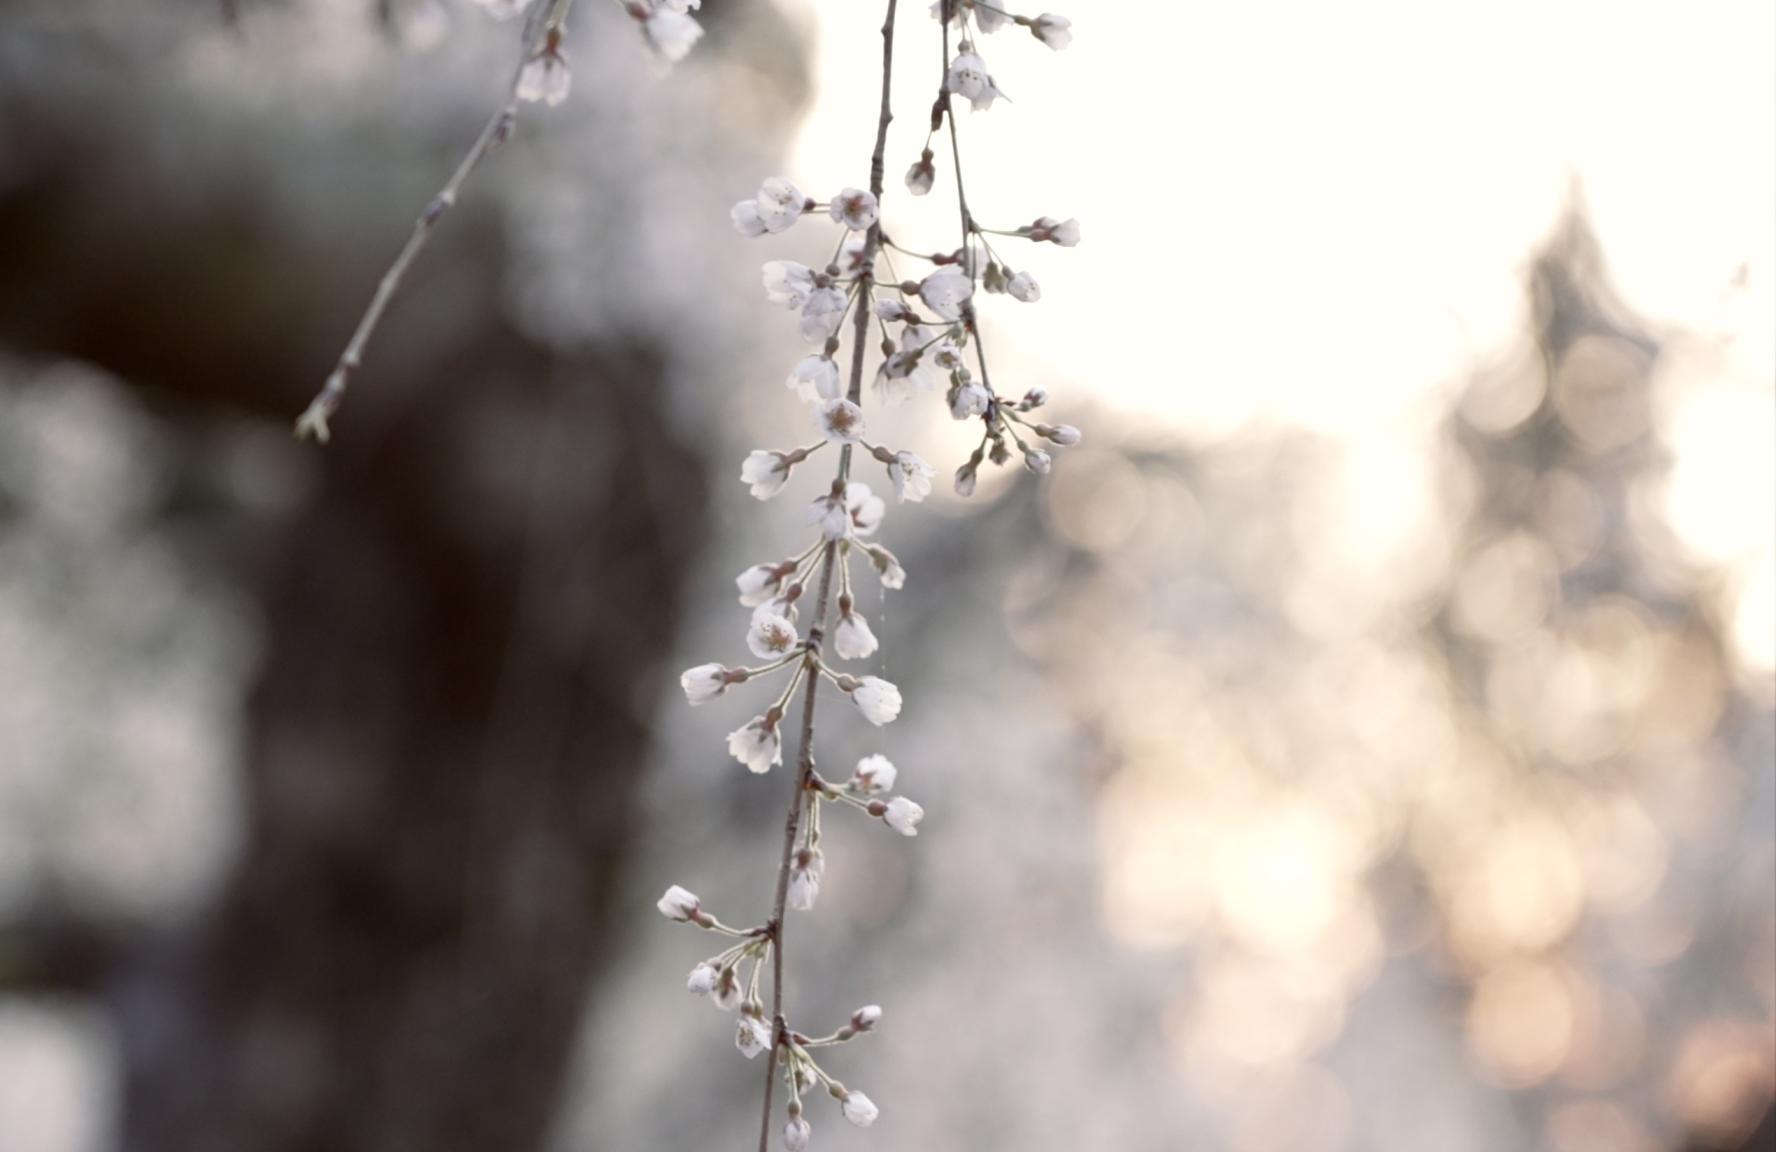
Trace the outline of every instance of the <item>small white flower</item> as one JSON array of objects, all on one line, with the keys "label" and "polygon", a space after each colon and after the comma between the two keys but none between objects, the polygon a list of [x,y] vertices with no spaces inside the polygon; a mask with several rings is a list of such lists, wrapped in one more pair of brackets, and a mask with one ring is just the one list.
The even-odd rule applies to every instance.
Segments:
[{"label": "small white flower", "polygon": [[824,355],[810,355],[799,362],[785,382],[787,387],[795,391],[802,400],[811,402],[839,398],[842,394],[838,367],[832,358]]},{"label": "small white flower", "polygon": [[850,524],[850,515],[843,498],[829,493],[815,498],[810,505],[810,521],[818,525],[824,537],[829,540],[836,540],[845,536]]},{"label": "small white flower", "polygon": [[772,177],[765,180],[759,190],[756,200],[758,213],[767,231],[776,234],[791,227],[805,210],[808,202],[807,197],[788,180],[780,177]]},{"label": "small white flower", "polygon": [[897,770],[894,764],[883,755],[875,754],[860,760],[848,785],[853,791],[865,793],[887,792],[892,790],[897,778]]},{"label": "small white flower", "polygon": [[1031,239],[1038,242],[1051,242],[1064,247],[1075,247],[1080,241],[1080,225],[1074,217],[1061,222],[1046,216],[1040,218],[1027,228]]},{"label": "small white flower", "polygon": [[765,774],[774,765],[781,764],[781,740],[776,721],[767,722],[765,715],[755,718],[728,736],[728,752],[755,774]]},{"label": "small white flower", "polygon": [[712,1003],[718,1009],[724,1011],[732,1011],[738,1007],[742,1000],[742,988],[736,967],[730,966],[721,970],[716,984],[712,992]]},{"label": "small white flower", "polygon": [[796,310],[802,308],[815,287],[815,275],[813,269],[794,261],[769,261],[762,266],[762,283],[771,302]]},{"label": "small white flower", "polygon": [[743,461],[740,479],[750,485],[751,495],[760,500],[769,500],[780,492],[790,475],[791,469],[784,453],[766,450],[753,450]]},{"label": "small white flower", "polygon": [[865,676],[858,679],[855,686],[850,692],[852,700],[867,721],[876,726],[882,726],[894,720],[901,711],[902,701],[898,688],[890,682],[874,676]]},{"label": "small white flower", "polygon": [[870,545],[866,550],[872,564],[877,571],[881,583],[885,589],[896,590],[904,587],[906,572],[892,553],[885,548]]},{"label": "small white flower", "polygon": [[1033,35],[1051,49],[1058,51],[1067,47],[1071,42],[1070,21],[1066,17],[1049,14],[1041,14],[1030,23],[1030,29]]},{"label": "small white flower", "polygon": [[860,1128],[867,1128],[874,1123],[879,1113],[877,1107],[864,1093],[856,1091],[848,1091],[842,1100],[842,1110],[846,1119]]},{"label": "small white flower", "polygon": [[888,826],[905,837],[917,837],[917,826],[923,818],[924,810],[920,805],[904,797],[896,797],[887,803],[883,817]]},{"label": "small white flower", "polygon": [[837,288],[831,286],[813,290],[803,305],[800,329],[804,339],[812,344],[823,344],[838,331],[848,308],[849,301],[845,293]]},{"label": "small white flower", "polygon": [[856,443],[865,433],[864,415],[860,407],[845,399],[833,399],[824,403],[817,413],[817,425],[821,433],[827,441],[842,444]]},{"label": "small white flower", "polygon": [[960,466],[955,474],[953,486],[956,495],[963,498],[971,497],[976,489],[979,458],[978,454]]},{"label": "small white flower", "polygon": [[663,0],[648,10],[638,1],[630,5],[630,10],[641,21],[644,38],[663,60],[669,63],[676,63],[682,60],[703,35],[704,31],[698,22],[687,14],[687,9],[700,6],[683,0]]},{"label": "small white flower", "polygon": [[992,396],[981,384],[970,380],[955,389],[952,395],[950,407],[953,418],[957,420],[965,420],[982,415],[986,412]]},{"label": "small white flower", "polygon": [[1026,448],[1024,452],[1024,459],[1026,467],[1034,474],[1045,475],[1051,471],[1052,465],[1052,457],[1045,451],[1039,448]]},{"label": "small white flower", "polygon": [[845,188],[830,202],[829,211],[832,219],[855,231],[864,231],[876,222],[878,215],[877,200],[870,192],[853,188]]},{"label": "small white flower", "polygon": [[755,607],[753,613],[753,618],[755,622],[762,617],[778,616],[794,624],[798,616],[796,604],[802,592],[802,584],[794,583],[787,586],[778,594]]},{"label": "small white flower", "polygon": [[1056,445],[1064,447],[1072,447],[1078,445],[1082,438],[1082,434],[1078,428],[1065,424],[1052,426],[1038,426],[1038,430]]},{"label": "small white flower", "polygon": [[908,191],[915,196],[923,196],[929,193],[933,187],[935,176],[935,169],[933,161],[933,153],[927,149],[921,156],[907,171],[905,181]]},{"label": "small white flower", "polygon": [[744,237],[751,238],[763,235],[767,230],[756,200],[749,199],[737,202],[730,211],[730,220],[737,233]]},{"label": "small white flower", "polygon": [[798,1113],[791,1116],[784,1129],[784,1144],[787,1152],[807,1152],[811,1138],[811,1126],[804,1116]]},{"label": "small white flower", "polygon": [[757,607],[776,595],[786,572],[779,565],[759,564],[748,568],[736,577],[736,584],[739,591],[739,601],[743,606]]},{"label": "small white flower", "polygon": [[866,1032],[873,1031],[879,1023],[883,1014],[882,1008],[878,1005],[866,1005],[852,1014],[850,1025],[856,1032]]},{"label": "small white flower", "polygon": [[788,653],[798,642],[797,631],[787,618],[775,614],[756,614],[747,634],[747,645],[754,655],[762,659],[772,659]]},{"label": "small white flower", "polygon": [[963,96],[971,101],[972,108],[976,111],[987,111],[996,99],[1003,95],[987,72],[984,62],[980,56],[970,51],[958,55],[951,63],[946,75],[946,87],[949,92]]},{"label": "small white flower", "polygon": [[735,1043],[740,1053],[750,1060],[771,1047],[771,1030],[756,1009],[752,1011],[743,1010],[739,1017]]},{"label": "small white flower", "polygon": [[687,981],[687,991],[697,995],[710,995],[717,987],[720,977],[720,970],[707,959],[698,963],[692,970]]},{"label": "small white flower", "polygon": [[1022,302],[1030,303],[1038,301],[1041,296],[1040,286],[1028,272],[1018,272],[1011,276],[1006,283],[1006,291],[1014,298]]},{"label": "small white flower", "polygon": [[691,706],[697,706],[708,702],[722,695],[729,683],[728,671],[722,664],[710,663],[694,667],[681,674],[681,686]]},{"label": "small white flower", "polygon": [[868,485],[858,482],[847,484],[845,491],[845,503],[854,536],[865,537],[872,535],[878,528],[885,514],[885,504],[880,498],[873,495]]},{"label": "small white flower", "polygon": [[528,61],[521,70],[516,90],[517,98],[529,102],[540,101],[550,106],[557,106],[565,100],[571,88],[571,73],[564,53],[558,48],[543,51]]},{"label": "small white flower", "polygon": [[840,256],[836,262],[842,276],[856,275],[862,270],[864,253],[867,247],[867,237],[860,233],[847,233],[840,247]]},{"label": "small white flower", "polygon": [[962,318],[962,305],[972,297],[974,289],[973,282],[962,268],[955,265],[945,265],[932,273],[921,282],[919,292],[921,299],[936,313],[945,320],[956,321]]},{"label": "small white flower", "polygon": [[853,611],[844,611],[841,616],[834,633],[835,650],[839,657],[847,660],[866,659],[877,650],[878,643],[865,617]]},{"label": "small white flower", "polygon": [[898,451],[887,468],[897,499],[902,502],[920,502],[931,492],[931,479],[935,474],[935,468],[914,453],[907,451]]},{"label": "small white flower", "polygon": [[820,850],[804,848],[799,851],[791,872],[787,898],[790,907],[800,911],[810,911],[814,906],[824,874],[824,857]]},{"label": "small white flower", "polygon": [[687,922],[698,918],[700,913],[700,900],[696,895],[677,885],[671,885],[657,903],[658,910],[670,920],[677,922]]}]

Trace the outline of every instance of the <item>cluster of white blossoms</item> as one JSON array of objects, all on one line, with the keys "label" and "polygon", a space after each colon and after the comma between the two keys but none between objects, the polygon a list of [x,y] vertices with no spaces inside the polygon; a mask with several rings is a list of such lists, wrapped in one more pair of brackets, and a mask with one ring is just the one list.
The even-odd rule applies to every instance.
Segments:
[{"label": "cluster of white blossoms", "polygon": [[[636,21],[645,40],[663,61],[674,64],[684,58],[705,33],[691,13],[701,7],[701,0],[618,0],[626,12]],[[520,100],[558,105],[567,97],[571,84],[571,73],[563,46],[563,25],[557,20],[551,22],[538,46],[522,64],[515,93]],[[526,11],[536,0],[477,0],[481,7],[502,21]]]},{"label": "cluster of white blossoms", "polygon": [[[1057,16],[1020,17],[979,0],[938,0],[944,68],[926,145],[906,180],[914,195],[930,192],[938,175],[930,140],[948,121],[963,234],[958,249],[922,256],[894,242],[882,229],[879,196],[889,111],[887,75],[870,190],[847,186],[821,200],[784,177],[772,177],[730,211],[732,227],[744,238],[769,238],[816,219],[836,229],[831,258],[822,268],[782,259],[763,264],[761,282],[768,301],[791,312],[810,350],[791,367],[784,384],[805,406],[813,431],[806,445],[751,451],[741,463],[739,478],[761,502],[783,495],[798,468],[831,445],[838,456],[834,475],[807,503],[810,542],[798,555],[748,566],[735,580],[740,605],[751,612],[744,638],[757,666],[704,663],[683,672],[680,684],[690,705],[708,705],[756,679],[782,678],[767,707],[728,734],[727,752],[750,771],[761,775],[784,763],[784,728],[799,688],[802,696],[795,778],[772,917],[756,928],[732,929],[704,912],[697,897],[674,885],[658,903],[666,917],[733,938],[728,948],[695,964],[686,987],[736,1015],[735,1047],[749,1058],[768,1052],[789,1093],[783,1143],[794,1152],[807,1148],[812,1131],[801,1096],[822,1086],[859,1127],[875,1122],[877,1106],[826,1073],[812,1053],[876,1028],[882,1010],[870,1005],[831,1034],[814,1037],[791,1028],[782,1011],[782,916],[814,908],[826,873],[821,814],[828,805],[849,810],[907,837],[916,836],[925,809],[895,792],[898,772],[885,755],[866,755],[842,783],[815,768],[813,710],[822,687],[836,689],[872,726],[885,726],[902,712],[901,692],[885,678],[843,670],[844,663],[871,659],[881,643],[853,592],[853,560],[864,559],[884,589],[901,589],[907,572],[880,540],[889,502],[918,503],[930,495],[936,469],[913,451],[872,442],[863,396],[872,326],[882,338],[871,390],[875,403],[894,406],[919,393],[941,394],[953,419],[982,422],[981,443],[956,473],[955,490],[970,495],[981,463],[1007,464],[1015,451],[1033,473],[1047,473],[1053,462],[1043,445],[1072,446],[1081,439],[1077,428],[1038,422],[1030,415],[1047,401],[1040,388],[1014,399],[1000,396],[990,382],[975,309],[981,293],[1034,304],[1042,294],[1032,274],[1012,269],[992,247],[992,236],[1070,247],[1079,242],[1078,222],[1043,216],[1017,228],[996,230],[977,225],[963,191],[952,96],[984,112],[1001,96],[971,36],[1022,25],[1052,49],[1066,47],[1069,21]],[[867,457],[886,472],[884,495],[853,475],[852,464]],[[893,268],[895,254],[930,263],[923,278],[903,279]],[[768,1013],[760,992],[761,974],[771,967],[773,1007]],[[884,66],[891,60],[894,4],[890,0]],[[838,362],[850,326],[849,372]],[[950,52],[951,31],[961,33],[958,52]]]}]

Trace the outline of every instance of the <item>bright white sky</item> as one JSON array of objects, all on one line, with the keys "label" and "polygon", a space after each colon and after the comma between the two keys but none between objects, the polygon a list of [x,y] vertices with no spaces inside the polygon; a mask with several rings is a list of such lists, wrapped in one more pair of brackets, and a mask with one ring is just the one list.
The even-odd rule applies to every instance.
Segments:
[{"label": "bright white sky", "polygon": [[[1720,355],[1677,357],[1697,378],[1668,382],[1678,466],[1667,502],[1678,532],[1699,555],[1735,564],[1749,582],[1741,606],[1742,641],[1766,650],[1776,503],[1776,5],[1757,0],[1660,5],[1601,0],[1497,0],[1481,5],[1392,0],[1224,2],[1220,0],[1044,0],[1074,21],[1073,46],[1056,54],[1013,27],[982,39],[981,54],[1011,102],[960,120],[974,213],[989,226],[1013,227],[1042,214],[1079,217],[1085,241],[1073,251],[1008,241],[1001,254],[1038,276],[1045,298],[1031,307],[998,297],[983,311],[1000,391],[1044,383],[1059,397],[1080,392],[1208,442],[1254,420],[1297,425],[1402,453],[1431,393],[1459,387],[1474,357],[1502,349],[1525,330],[1524,267],[1576,187],[1581,189],[1619,289],[1643,317],[1697,335]],[[785,0],[817,29],[816,95],[786,172],[814,195],[865,182],[876,111],[881,5],[867,0]],[[898,181],[918,151],[943,61],[928,3],[902,2],[886,218],[897,239],[919,249],[955,247],[957,222],[945,148],[934,193],[915,202]],[[1372,497],[1383,505],[1414,487],[1382,468]]]}]

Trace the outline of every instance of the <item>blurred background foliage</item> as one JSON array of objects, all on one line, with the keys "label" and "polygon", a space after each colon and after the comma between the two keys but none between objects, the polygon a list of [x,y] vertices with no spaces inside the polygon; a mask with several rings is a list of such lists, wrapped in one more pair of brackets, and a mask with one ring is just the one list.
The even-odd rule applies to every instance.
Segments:
[{"label": "blurred background foliage", "polygon": [[[755,1081],[729,1056],[724,1022],[678,991],[698,951],[647,911],[653,893],[677,880],[743,922],[768,896],[778,787],[735,771],[720,745],[743,705],[685,714],[670,673],[734,650],[733,571],[795,549],[799,498],[759,508],[730,476],[744,448],[803,436],[775,382],[792,349],[751,287],[763,250],[732,238],[724,208],[796,149],[831,148],[807,102],[850,75],[804,5],[710,4],[708,42],[671,78],[656,77],[617,9],[576,15],[574,99],[524,121],[418,265],[323,453],[286,435],[409,222],[485,115],[513,49],[511,30],[445,0],[242,0],[233,21],[214,3],[18,0],[0,18],[0,1146],[26,1151],[716,1147],[749,1130]],[[887,1026],[842,1068],[885,1107],[869,1134],[821,1126],[822,1147],[1628,1152],[1769,1147],[1776,1065],[1776,432],[1767,232],[1721,272],[1708,309],[1650,309],[1619,286],[1584,185],[1491,258],[1516,273],[1508,319],[1380,420],[1227,414],[1233,384],[1170,363],[1167,343],[1093,325],[1044,368],[1041,333],[1096,290],[1048,259],[1041,317],[992,329],[1088,438],[1053,474],[890,514],[886,536],[912,573],[905,593],[866,607],[910,707],[889,730],[833,723],[824,758],[887,751],[932,816],[914,844],[835,827],[826,897],[795,943],[791,1005],[819,1020],[881,998]],[[1130,297],[1190,297],[1183,329],[1254,312],[1242,293],[1191,281],[1195,235],[1117,268]],[[1362,414],[1390,384],[1329,355],[1303,407]],[[1310,357],[1338,304],[1263,313],[1273,343]],[[982,202],[1027,215],[1012,151],[984,168]],[[1026,118],[1085,101],[1062,78],[1009,88]],[[923,451],[948,425],[901,413],[899,439]],[[1407,316],[1332,341],[1420,340]],[[1361,236],[1387,268],[1415,232]],[[1760,178],[1775,164],[1768,135],[1740,140]]]}]

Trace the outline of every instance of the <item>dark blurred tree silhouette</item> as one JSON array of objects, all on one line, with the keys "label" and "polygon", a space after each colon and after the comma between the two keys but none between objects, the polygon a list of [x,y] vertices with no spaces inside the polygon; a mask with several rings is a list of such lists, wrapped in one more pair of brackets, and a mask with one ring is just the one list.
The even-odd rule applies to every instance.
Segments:
[{"label": "dark blurred tree silhouette", "polygon": [[[681,582],[704,531],[704,460],[669,417],[663,348],[619,335],[568,354],[540,346],[505,322],[498,293],[507,252],[493,212],[470,196],[428,252],[385,326],[330,449],[288,448],[284,471],[314,471],[312,495],[289,522],[267,526],[220,501],[211,523],[266,617],[266,645],[252,702],[244,855],[222,898],[193,924],[124,930],[48,902],[23,923],[0,925],[15,984],[103,989],[115,1007],[128,1063],[123,1145],[135,1151],[536,1148],[550,1124],[590,985],[609,949],[608,902],[628,845],[651,708],[680,617]],[[197,14],[168,4],[164,37],[140,37],[140,20],[42,2],[7,16],[18,34],[0,60],[0,131],[8,158],[0,205],[0,344],[37,360],[86,360],[132,384],[187,453],[176,503],[216,499],[194,476],[210,431],[248,421],[284,428],[313,392],[424,195],[407,177],[376,201],[345,205],[323,228],[300,233],[282,225],[268,187],[313,166],[325,175],[348,162],[430,173],[479,123],[275,141],[290,117],[244,106],[197,125],[175,123],[179,101],[162,97],[158,58]],[[202,132],[214,169],[193,173],[164,152],[166,132]]]}]

